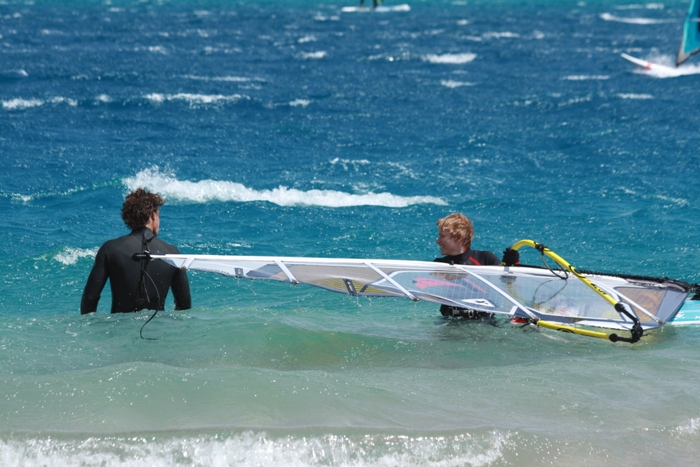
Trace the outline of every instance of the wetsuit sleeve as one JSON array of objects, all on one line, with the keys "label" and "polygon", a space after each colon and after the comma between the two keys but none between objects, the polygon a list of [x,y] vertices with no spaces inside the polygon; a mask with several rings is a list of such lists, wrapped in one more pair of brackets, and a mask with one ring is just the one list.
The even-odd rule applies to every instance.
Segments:
[{"label": "wetsuit sleeve", "polygon": [[191,308],[191,298],[188,278],[185,270],[179,269],[178,270],[172,280],[171,287],[175,303],[175,310],[186,310]]},{"label": "wetsuit sleeve", "polygon": [[103,289],[109,277],[106,265],[106,256],[104,252],[104,248],[100,248],[96,256],[94,264],[83,292],[80,309],[81,314],[85,314],[95,312]]},{"label": "wetsuit sleeve", "polygon": [[493,253],[489,251],[484,251],[484,254],[486,261],[481,264],[488,265],[500,265],[501,263],[501,259],[500,259]]}]

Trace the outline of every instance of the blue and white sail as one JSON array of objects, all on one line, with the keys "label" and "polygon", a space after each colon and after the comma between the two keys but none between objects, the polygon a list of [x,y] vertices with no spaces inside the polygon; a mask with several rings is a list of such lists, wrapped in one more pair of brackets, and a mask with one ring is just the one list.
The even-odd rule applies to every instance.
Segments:
[{"label": "blue and white sail", "polygon": [[679,50],[677,54],[676,62],[676,66],[679,66],[700,50],[700,0],[692,0],[683,26],[683,33]]}]

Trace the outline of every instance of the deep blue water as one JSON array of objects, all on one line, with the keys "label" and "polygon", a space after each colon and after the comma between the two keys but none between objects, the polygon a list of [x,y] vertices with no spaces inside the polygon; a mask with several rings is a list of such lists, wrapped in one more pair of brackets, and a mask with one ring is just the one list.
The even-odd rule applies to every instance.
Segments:
[{"label": "deep blue water", "polygon": [[[166,309],[143,330],[157,341],[141,341],[138,331],[150,315],[110,316],[107,289],[94,316],[79,316],[79,300],[97,248],[107,239],[127,233],[118,213],[125,194],[139,185],[164,194],[160,236],[186,253],[377,258],[432,260],[437,254],[435,220],[455,211],[472,217],[477,233],[474,247],[499,252],[524,237],[542,242],[579,268],[699,281],[697,185],[700,64],[693,58],[673,75],[644,72],[621,59],[620,52],[672,66],[687,2],[410,2],[410,11],[350,13],[340,11],[355,2],[264,1],[206,2],[3,2],[0,6],[0,254],[0,465],[445,465],[691,465],[700,453],[699,332],[695,327],[666,328],[632,347],[509,327],[435,326],[436,306],[397,300],[358,300],[285,284],[261,284],[191,272],[194,309],[182,314]],[[523,251],[524,262],[538,263],[538,254]]]}]

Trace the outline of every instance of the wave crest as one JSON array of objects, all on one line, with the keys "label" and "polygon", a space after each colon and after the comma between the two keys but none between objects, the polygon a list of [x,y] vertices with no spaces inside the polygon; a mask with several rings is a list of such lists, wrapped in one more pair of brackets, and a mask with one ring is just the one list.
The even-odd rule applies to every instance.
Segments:
[{"label": "wave crest", "polygon": [[423,57],[423,60],[431,63],[438,64],[463,64],[468,63],[472,61],[476,58],[476,54],[472,53],[463,53],[459,54],[442,54],[444,55],[429,54]]},{"label": "wave crest", "polygon": [[356,194],[330,190],[320,190],[316,189],[305,191],[282,186],[269,190],[256,190],[239,183],[229,181],[207,180],[196,181],[178,180],[174,174],[162,173],[157,166],[142,171],[132,177],[123,180],[129,191],[141,187],[157,192],[169,200],[185,203],[205,203],[214,201],[227,202],[247,202],[266,201],[282,206],[319,206],[328,207],[379,206],[399,208],[417,204],[428,204],[447,205],[445,201],[440,198],[429,196],[413,196],[407,197],[386,193],[374,193]]},{"label": "wave crest", "polygon": [[54,256],[55,260],[65,265],[71,265],[76,264],[79,259],[84,258],[94,258],[97,252],[97,248],[88,249],[67,247],[61,251]]}]

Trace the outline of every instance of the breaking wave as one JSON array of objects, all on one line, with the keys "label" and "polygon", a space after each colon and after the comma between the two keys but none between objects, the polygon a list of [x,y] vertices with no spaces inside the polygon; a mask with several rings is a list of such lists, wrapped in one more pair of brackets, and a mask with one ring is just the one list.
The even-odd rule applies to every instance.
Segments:
[{"label": "breaking wave", "polygon": [[342,192],[333,190],[322,190],[314,189],[306,191],[282,186],[268,190],[257,190],[236,182],[216,180],[189,181],[177,179],[174,173],[162,173],[158,167],[152,167],[123,180],[129,191],[141,187],[157,192],[169,200],[185,203],[205,203],[213,201],[226,202],[253,202],[266,201],[282,206],[322,206],[326,207],[379,206],[399,208],[417,204],[428,204],[447,205],[441,198],[430,196],[401,196],[388,193],[375,193],[371,192],[359,194]]},{"label": "breaking wave", "polygon": [[444,55],[429,54],[423,57],[423,60],[431,63],[438,64],[463,64],[468,63],[472,61],[476,58],[476,54],[470,53],[463,53],[459,54],[442,54]]}]

